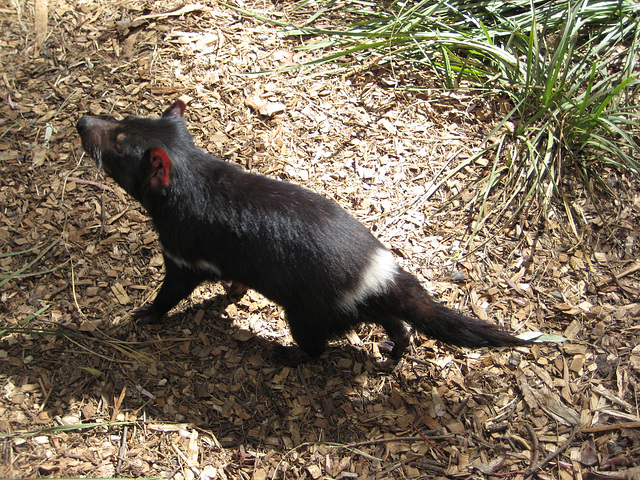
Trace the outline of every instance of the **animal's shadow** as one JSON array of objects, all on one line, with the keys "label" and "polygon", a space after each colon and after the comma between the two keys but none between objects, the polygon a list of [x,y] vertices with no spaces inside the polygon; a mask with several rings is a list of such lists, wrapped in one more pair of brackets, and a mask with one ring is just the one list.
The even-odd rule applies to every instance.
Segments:
[{"label": "animal's shadow", "polygon": [[[321,357],[307,364],[292,368],[281,365],[273,353],[274,345],[286,342],[286,335],[273,339],[238,325],[224,314],[228,306],[235,303],[243,317],[251,313],[226,295],[215,295],[210,298],[173,311],[158,324],[132,324],[118,327],[118,335],[137,355],[133,368],[113,362],[106,376],[80,394],[85,398],[115,398],[126,388],[124,408],[166,422],[187,422],[207,429],[214,433],[223,446],[288,437],[302,441],[316,441],[318,430],[309,426],[315,425],[331,438],[351,438],[349,431],[355,428],[348,417],[377,403],[380,413],[388,406],[393,409],[390,399],[392,382],[383,382],[384,388],[369,389],[366,377],[394,376],[393,367],[372,357],[365,348],[340,341],[331,344]],[[96,360],[95,369],[107,370],[102,362]]]}]

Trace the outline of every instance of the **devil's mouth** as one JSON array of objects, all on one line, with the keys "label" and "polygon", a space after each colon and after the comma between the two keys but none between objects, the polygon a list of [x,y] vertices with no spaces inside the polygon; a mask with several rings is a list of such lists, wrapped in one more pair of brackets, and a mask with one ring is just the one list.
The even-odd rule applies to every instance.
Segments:
[{"label": "devil's mouth", "polygon": [[102,170],[109,175],[111,175],[107,165],[103,161],[102,156],[102,152],[100,149],[90,145],[83,144],[83,148],[88,155],[90,157],[94,160],[96,165],[98,169]]},{"label": "devil's mouth", "polygon": [[106,175],[111,176],[111,171],[108,164],[103,161],[101,155],[100,155],[92,157],[95,159],[95,160],[97,168],[102,170]]}]

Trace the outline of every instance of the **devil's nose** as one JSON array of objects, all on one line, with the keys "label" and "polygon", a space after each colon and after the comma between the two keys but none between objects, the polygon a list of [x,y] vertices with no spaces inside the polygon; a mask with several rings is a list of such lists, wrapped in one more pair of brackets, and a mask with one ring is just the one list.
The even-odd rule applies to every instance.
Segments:
[{"label": "devil's nose", "polygon": [[81,133],[87,129],[89,125],[90,121],[90,117],[83,117],[78,120],[77,125],[77,129],[79,133]]}]

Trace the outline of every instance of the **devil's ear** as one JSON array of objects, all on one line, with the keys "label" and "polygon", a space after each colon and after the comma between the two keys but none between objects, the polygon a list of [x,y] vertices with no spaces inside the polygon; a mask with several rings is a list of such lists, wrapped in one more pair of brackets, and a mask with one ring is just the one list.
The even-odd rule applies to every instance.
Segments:
[{"label": "devil's ear", "polygon": [[150,163],[151,165],[149,181],[152,187],[156,188],[167,187],[169,180],[169,175],[171,168],[171,160],[167,153],[162,148],[153,148],[150,152]]},{"label": "devil's ear", "polygon": [[174,116],[179,118],[183,118],[186,107],[185,103],[181,100],[177,100],[177,101],[167,108],[163,114],[163,117]]}]

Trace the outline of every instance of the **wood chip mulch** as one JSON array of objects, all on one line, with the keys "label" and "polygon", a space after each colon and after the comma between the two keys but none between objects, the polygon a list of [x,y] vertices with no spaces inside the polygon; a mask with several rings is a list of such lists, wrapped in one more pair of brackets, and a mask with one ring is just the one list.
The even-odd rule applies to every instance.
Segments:
[{"label": "wood chip mulch", "polygon": [[[637,181],[612,171],[607,178],[617,196],[601,198],[602,217],[567,173],[567,190],[584,236],[571,237],[560,208],[543,226],[527,217],[472,254],[466,245],[473,219],[467,205],[486,163],[467,168],[434,193],[433,187],[446,171],[476,152],[501,111],[498,99],[494,104],[463,90],[444,94],[428,72],[372,67],[348,75],[307,77],[308,71],[250,76],[244,74],[309,60],[312,54],[294,47],[313,38],[286,38],[280,28],[243,17],[219,3],[61,1],[34,2],[0,2],[0,93],[0,477],[156,477],[183,479],[505,478],[640,479],[639,345],[640,289],[640,194]],[[366,224],[440,301],[518,332],[536,331],[565,336],[570,341],[513,349],[457,349],[414,335],[407,357],[394,364],[381,357],[375,344],[384,337],[380,328],[364,327],[336,342],[321,359],[295,369],[281,366],[269,355],[269,341],[290,342],[281,310],[254,291],[232,304],[218,285],[202,285],[160,325],[141,327],[132,323],[128,312],[151,299],[162,280],[163,265],[155,234],[145,212],[83,154],[74,125],[82,115],[157,115],[178,97],[188,101],[187,118],[199,146],[247,169],[307,186],[336,200]],[[290,2],[243,2],[245,9],[284,19]],[[488,225],[473,243],[477,247],[499,226]],[[393,87],[423,87],[421,94]]]}]

